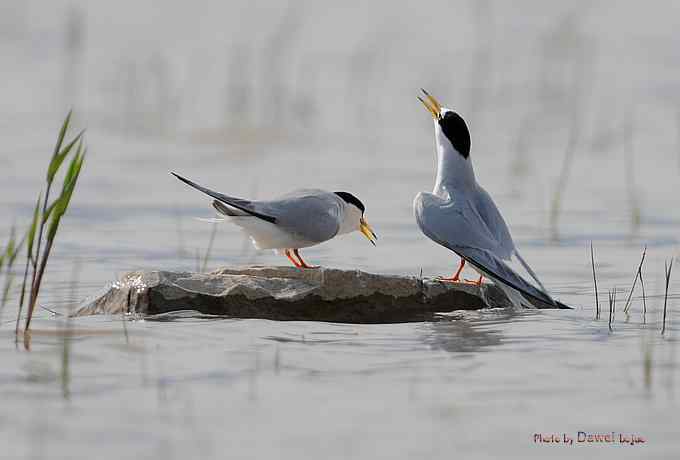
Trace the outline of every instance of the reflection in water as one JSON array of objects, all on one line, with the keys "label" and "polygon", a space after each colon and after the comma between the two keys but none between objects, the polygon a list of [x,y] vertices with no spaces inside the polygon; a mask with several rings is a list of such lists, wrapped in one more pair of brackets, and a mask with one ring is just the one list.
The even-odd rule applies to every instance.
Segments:
[{"label": "reflection in water", "polygon": [[143,316],[144,321],[167,322],[190,322],[213,321],[233,319],[233,318],[227,316],[206,314],[193,310],[180,310],[172,312]]},{"label": "reflection in water", "polygon": [[496,309],[489,311],[484,311],[462,314],[458,316],[440,315],[440,321],[423,324],[423,331],[422,340],[432,348],[452,352],[476,352],[488,347],[502,345],[503,334],[500,329],[490,329],[489,326],[499,322],[509,322],[518,317],[519,313],[510,309]]}]

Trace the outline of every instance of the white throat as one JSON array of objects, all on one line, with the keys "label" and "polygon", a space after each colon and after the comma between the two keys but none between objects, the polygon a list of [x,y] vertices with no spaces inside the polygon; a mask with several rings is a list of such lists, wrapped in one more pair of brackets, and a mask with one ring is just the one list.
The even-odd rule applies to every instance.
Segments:
[{"label": "white throat", "polygon": [[453,146],[442,130],[437,121],[434,120],[437,161],[437,173],[433,193],[447,200],[454,190],[468,190],[472,188],[476,185],[476,181],[470,157],[464,158]]},{"label": "white throat", "polygon": [[360,221],[362,214],[360,210],[355,206],[351,204],[344,203],[342,214],[342,218],[339,225],[338,235],[344,234],[359,230],[360,225]]}]

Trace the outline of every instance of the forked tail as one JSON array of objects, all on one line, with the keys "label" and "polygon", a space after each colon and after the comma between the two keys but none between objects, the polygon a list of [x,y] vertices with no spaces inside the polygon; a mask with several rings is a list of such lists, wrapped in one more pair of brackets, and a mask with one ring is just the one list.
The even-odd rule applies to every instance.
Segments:
[{"label": "forked tail", "polygon": [[528,273],[537,284],[546,296],[555,304],[555,302],[549,294],[537,276],[531,268],[522,257],[515,248],[514,252],[518,259],[521,264]]}]

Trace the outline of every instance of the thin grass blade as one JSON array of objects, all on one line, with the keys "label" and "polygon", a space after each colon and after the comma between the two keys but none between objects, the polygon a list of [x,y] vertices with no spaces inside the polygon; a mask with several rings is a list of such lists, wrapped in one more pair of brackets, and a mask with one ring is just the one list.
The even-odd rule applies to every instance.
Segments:
[{"label": "thin grass blade", "polygon": [[647,246],[645,245],[641,258],[639,265],[637,270],[628,296],[623,310],[627,314],[630,307],[631,299],[638,279],[641,275],[641,270],[646,256]]},{"label": "thin grass blade", "polygon": [[65,118],[59,133],[52,157],[55,157],[61,149],[62,144],[69,126],[72,115],[72,110],[70,110]]},{"label": "thin grass blade", "polygon": [[33,217],[31,225],[27,234],[27,250],[29,258],[32,257],[36,231],[40,214],[40,205],[42,201],[42,193],[40,193],[34,209]]},{"label": "thin grass blade", "polygon": [[594,252],[592,240],[590,246],[591,257],[591,261],[593,277],[595,294],[596,306],[596,314],[595,319],[600,319],[600,308],[598,291],[596,275],[594,257]]},{"label": "thin grass blade", "polygon": [[83,164],[84,156],[82,155],[76,155],[71,162],[61,195],[54,203],[54,209],[49,228],[48,229],[47,240],[50,241],[54,239],[61,219],[68,207],[76,185]]},{"label": "thin grass blade", "polygon": [[666,329],[667,307],[668,293],[670,278],[672,270],[673,263],[673,259],[671,259],[670,264],[666,262],[665,265],[665,288],[664,301],[663,314],[662,329],[661,334],[664,335]]},{"label": "thin grass blade", "polygon": [[22,283],[16,322],[15,329],[15,334],[18,334],[21,316],[25,299],[29,268],[31,262],[35,263],[36,258],[33,254],[34,241],[40,215],[40,207],[42,200],[42,193],[40,193],[34,211],[33,220],[27,236],[27,253],[23,279]]},{"label": "thin grass blade", "polygon": [[10,233],[10,237],[6,247],[4,256],[3,258],[6,263],[5,274],[5,282],[0,302],[0,309],[3,309],[8,299],[10,289],[13,282],[14,276],[12,271],[12,267],[18,255],[26,240],[26,236],[25,235],[19,243],[16,242],[16,232],[15,227],[12,227]]},{"label": "thin grass blade", "polygon": [[9,298],[9,294],[14,279],[14,275],[8,270],[6,276],[5,283],[3,288],[2,297],[0,300],[0,312],[3,310]]},{"label": "thin grass blade", "polygon": [[81,142],[81,138],[85,131],[83,130],[62,150],[55,155],[52,159],[48,168],[47,175],[47,182],[51,183],[66,157],[67,157],[73,147],[77,143]]}]

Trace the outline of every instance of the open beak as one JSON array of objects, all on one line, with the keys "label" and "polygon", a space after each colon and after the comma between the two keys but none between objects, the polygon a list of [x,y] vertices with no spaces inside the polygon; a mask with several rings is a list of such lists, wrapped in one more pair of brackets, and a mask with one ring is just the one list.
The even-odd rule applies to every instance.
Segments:
[{"label": "open beak", "polygon": [[375,246],[376,246],[377,237],[376,235],[370,226],[365,220],[362,216],[360,223],[360,230],[363,235]]},{"label": "open beak", "polygon": [[423,104],[426,108],[431,114],[436,121],[441,117],[441,111],[442,107],[436,99],[432,96],[425,90],[421,88],[421,91],[425,94],[425,99],[418,96],[418,98]]}]

